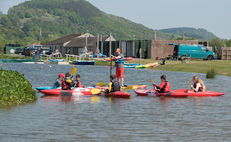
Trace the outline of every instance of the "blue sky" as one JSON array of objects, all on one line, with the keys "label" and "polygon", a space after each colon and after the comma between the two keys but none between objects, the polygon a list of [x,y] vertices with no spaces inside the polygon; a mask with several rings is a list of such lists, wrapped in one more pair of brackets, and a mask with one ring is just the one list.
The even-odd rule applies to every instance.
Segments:
[{"label": "blue sky", "polygon": [[[140,23],[144,25],[153,29],[159,29],[177,27],[187,27],[204,28],[222,38],[231,39],[231,0],[87,0],[97,7],[103,11],[108,13],[126,18],[135,22]],[[26,0],[0,0],[0,11],[6,13],[8,8],[22,2]]]}]

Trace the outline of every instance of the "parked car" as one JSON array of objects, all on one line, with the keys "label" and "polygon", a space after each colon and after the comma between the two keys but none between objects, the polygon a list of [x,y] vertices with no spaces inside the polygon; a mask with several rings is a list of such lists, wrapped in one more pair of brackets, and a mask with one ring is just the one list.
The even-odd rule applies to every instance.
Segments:
[{"label": "parked car", "polygon": [[40,54],[47,55],[51,55],[52,53],[52,51],[50,49],[44,48],[40,50]]},{"label": "parked car", "polygon": [[188,57],[196,59],[204,59],[211,60],[215,58],[215,53],[207,48],[206,46],[194,45],[184,45],[176,44],[172,44],[170,45],[175,45],[174,50],[173,56],[179,59],[183,58]]},{"label": "parked car", "polygon": [[24,49],[22,48],[18,48],[16,49],[15,50],[15,54],[23,55],[24,51]]}]

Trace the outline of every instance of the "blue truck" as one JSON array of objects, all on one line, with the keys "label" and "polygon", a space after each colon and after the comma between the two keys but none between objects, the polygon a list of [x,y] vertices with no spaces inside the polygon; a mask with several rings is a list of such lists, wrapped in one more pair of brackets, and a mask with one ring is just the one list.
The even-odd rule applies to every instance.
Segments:
[{"label": "blue truck", "polygon": [[170,45],[174,45],[174,49],[173,56],[179,59],[186,57],[188,57],[196,59],[202,59],[213,60],[215,57],[215,53],[207,48],[206,46],[196,45],[189,45],[173,44],[168,44]]}]

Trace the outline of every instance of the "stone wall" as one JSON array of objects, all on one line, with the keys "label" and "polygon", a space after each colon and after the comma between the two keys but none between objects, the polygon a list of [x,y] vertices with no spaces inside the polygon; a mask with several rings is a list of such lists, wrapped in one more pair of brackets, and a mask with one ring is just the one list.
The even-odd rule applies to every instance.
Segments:
[{"label": "stone wall", "polygon": [[173,55],[174,46],[172,45],[167,45],[170,44],[194,44],[198,45],[198,40],[152,40],[152,45],[148,50],[148,58],[155,58],[157,57],[162,58],[170,56],[168,55]]}]

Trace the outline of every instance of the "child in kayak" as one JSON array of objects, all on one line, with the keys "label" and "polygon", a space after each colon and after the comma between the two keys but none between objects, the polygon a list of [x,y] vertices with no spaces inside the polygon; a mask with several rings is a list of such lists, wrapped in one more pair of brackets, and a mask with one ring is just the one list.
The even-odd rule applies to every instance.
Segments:
[{"label": "child in kayak", "polygon": [[192,91],[197,92],[205,92],[205,86],[202,80],[197,77],[198,76],[193,76],[192,82],[193,81],[194,82],[193,86],[190,82],[190,86],[192,90]]},{"label": "child in kayak", "polygon": [[121,88],[120,84],[116,79],[116,75],[111,75],[110,78],[109,88],[105,91],[106,93],[120,91],[121,89],[119,88]]},{"label": "child in kayak", "polygon": [[54,84],[53,88],[63,87],[62,86],[62,81],[64,80],[65,76],[63,73],[60,73]]},{"label": "child in kayak", "polygon": [[65,76],[65,78],[62,83],[62,89],[65,90],[71,90],[71,89],[73,85],[72,79],[70,73],[66,73]]},{"label": "child in kayak", "polygon": [[73,87],[78,88],[78,87],[83,88],[83,87],[80,81],[80,75],[78,73],[76,76],[76,81],[75,79]]},{"label": "child in kayak", "polygon": [[159,86],[153,82],[152,83],[152,84],[157,92],[162,93],[166,93],[171,92],[171,86],[169,82],[167,81],[166,80],[166,75],[162,75],[160,78],[161,80],[161,84]]}]

